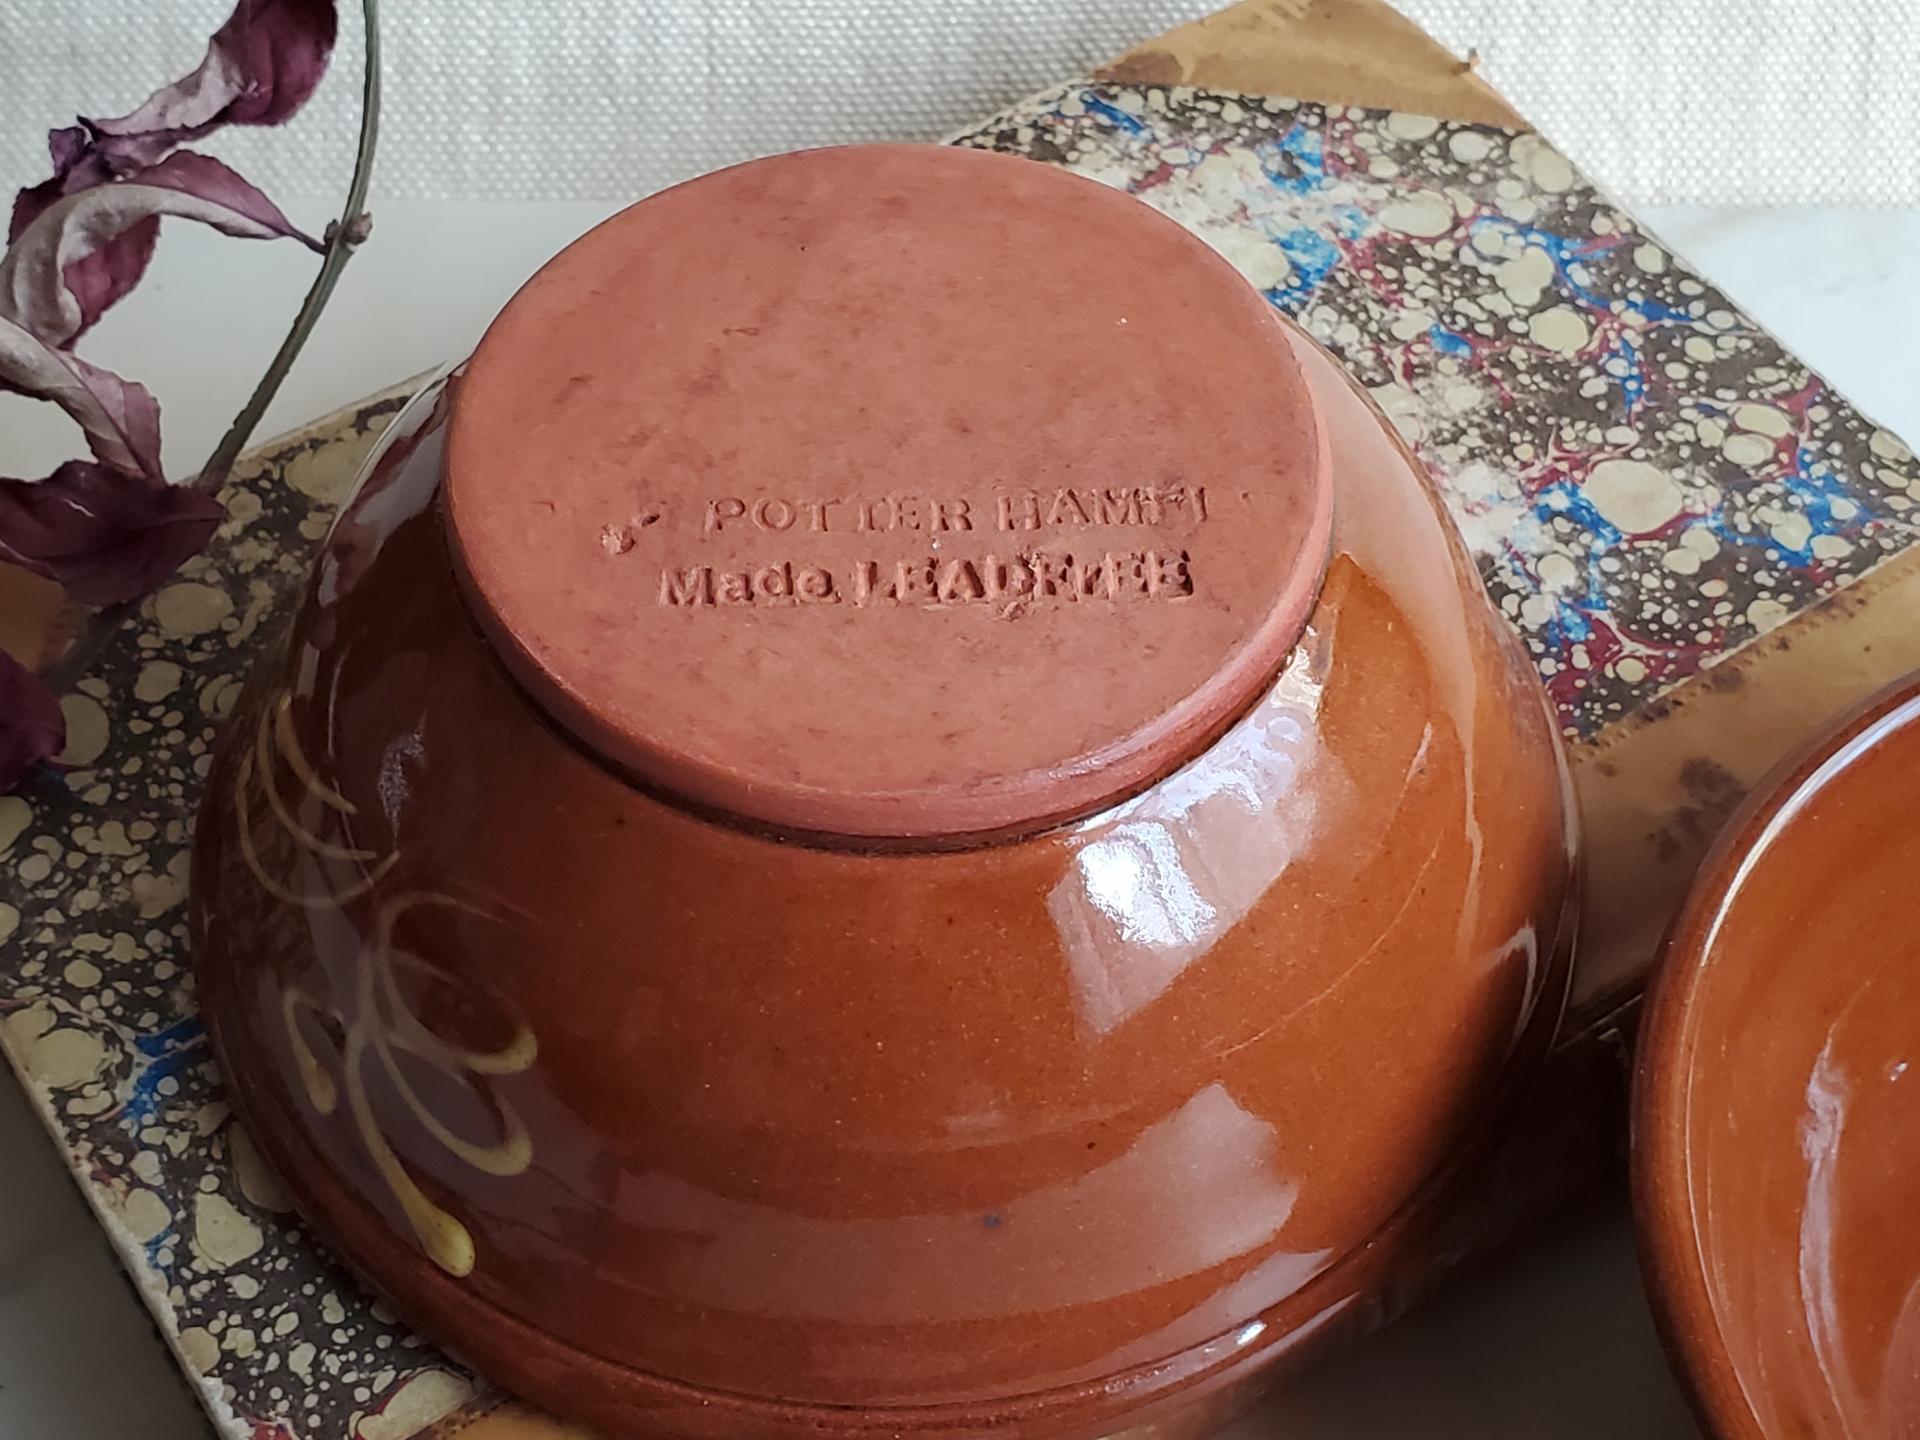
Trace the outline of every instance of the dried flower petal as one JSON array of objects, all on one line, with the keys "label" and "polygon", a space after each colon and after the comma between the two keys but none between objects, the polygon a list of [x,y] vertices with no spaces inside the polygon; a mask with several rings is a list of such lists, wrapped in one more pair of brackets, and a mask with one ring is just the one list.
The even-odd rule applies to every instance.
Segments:
[{"label": "dried flower petal", "polygon": [[137,269],[130,275],[82,270],[80,288],[73,287],[74,271],[129,231],[165,215],[192,219],[239,238],[295,237],[317,251],[321,243],[299,231],[270,200],[223,163],[195,152],[179,152],[137,174],[67,196],[49,207],[19,235],[0,262],[0,317],[8,318],[57,345],[69,345],[139,278]]},{"label": "dried flower petal", "polygon": [[0,389],[55,402],[82,427],[93,455],[110,469],[161,480],[158,404],[146,389],[56,348],[23,327],[0,315]]},{"label": "dried flower petal", "polygon": [[212,495],[144,476],[126,474],[84,461],[69,461],[42,481],[0,479],[0,558],[60,582],[77,601],[100,606],[135,598],[156,585],[205,544],[225,517],[224,507]]},{"label": "dried flower petal", "polygon": [[65,719],[56,697],[37,675],[0,650],[0,793],[10,792],[30,769],[58,754],[65,746]]}]

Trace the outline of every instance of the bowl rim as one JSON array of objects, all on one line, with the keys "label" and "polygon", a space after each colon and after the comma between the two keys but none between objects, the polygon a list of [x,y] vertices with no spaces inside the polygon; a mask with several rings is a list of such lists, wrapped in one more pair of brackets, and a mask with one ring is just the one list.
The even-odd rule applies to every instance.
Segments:
[{"label": "bowl rim", "polygon": [[1829,777],[1828,770],[1859,746],[1872,746],[1888,725],[1920,721],[1920,672],[1914,670],[1827,720],[1764,776],[1720,832],[1696,872],[1684,902],[1665,935],[1649,979],[1637,1045],[1630,1110],[1630,1188],[1639,1262],[1656,1328],[1673,1370],[1702,1424],[1716,1440],[1781,1440],[1762,1425],[1726,1344],[1701,1256],[1692,1195],[1693,1150],[1688,1132],[1688,1109],[1698,1040],[1695,1009],[1704,981],[1713,967],[1708,953],[1714,929],[1734,903],[1746,862]]}]

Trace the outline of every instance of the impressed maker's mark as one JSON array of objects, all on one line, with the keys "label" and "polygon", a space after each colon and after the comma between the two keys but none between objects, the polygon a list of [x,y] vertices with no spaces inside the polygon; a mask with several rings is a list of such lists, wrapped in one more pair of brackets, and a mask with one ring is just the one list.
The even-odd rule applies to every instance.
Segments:
[{"label": "impressed maker's mark", "polygon": [[[992,607],[1013,615],[1037,604],[1183,600],[1196,592],[1195,564],[1181,538],[1216,517],[1206,486],[1005,489],[974,497],[893,493],[868,497],[716,496],[677,524],[649,531],[643,538],[727,550],[727,558],[711,561],[683,549],[660,562],[656,599],[661,607],[689,609],[747,606]],[[644,536],[632,524],[602,532],[608,554],[632,555]],[[865,536],[921,539],[912,548],[859,545]]]},{"label": "impressed maker's mark", "polygon": [[1121,526],[1158,526],[1208,520],[1209,500],[1207,486],[1134,487],[1113,488],[1012,489],[995,491],[987,501],[957,496],[929,496],[907,493],[852,498],[716,497],[707,502],[701,528],[706,535],[720,535],[750,527],[761,531],[822,533],[915,531],[934,532],[1079,530]]}]

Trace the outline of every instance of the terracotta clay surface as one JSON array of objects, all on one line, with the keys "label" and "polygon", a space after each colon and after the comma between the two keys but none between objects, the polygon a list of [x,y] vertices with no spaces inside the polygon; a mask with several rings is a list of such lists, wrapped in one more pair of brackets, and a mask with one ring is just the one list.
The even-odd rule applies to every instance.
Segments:
[{"label": "terracotta clay surface", "polygon": [[[769,833],[753,806],[689,802],[659,768],[629,779],[595,752],[616,732],[697,738],[697,727],[645,730],[620,699],[605,730],[550,718],[558,692],[494,645],[471,603],[493,582],[440,501],[463,487],[457,442],[481,392],[459,377],[416,404],[343,512],[286,641],[256,670],[215,763],[196,847],[192,907],[205,1015],[243,1117],[309,1217],[403,1315],[505,1384],[553,1410],[620,1433],[769,1437],[862,1434],[1101,1436],[1134,1422],[1193,1428],[1231,1403],[1260,1371],[1379,1298],[1379,1283],[1489,1146],[1502,1110],[1546,1047],[1564,997],[1573,917],[1572,824],[1563,763],[1543,698],[1434,499],[1390,429],[1325,355],[1284,325],[1260,366],[1296,437],[1325,437],[1334,523],[1311,613],[1217,738],[1169,751],[1117,801],[1071,822],[938,849],[848,843],[845,807],[830,838]],[[1059,737],[1049,705],[1098,722],[1117,646],[1198,647],[1216,628],[1114,624],[1110,613],[1210,604],[1193,596],[1082,595],[1083,644],[1046,646],[1052,670],[980,724]],[[654,693],[711,683],[751,720],[726,719],[731,745],[807,708],[807,676],[766,669],[756,692],[722,630],[711,654],[680,644],[650,652]],[[862,729],[871,757],[823,760],[816,776],[901,776],[929,752],[923,734]],[[716,605],[601,629],[602,669],[659,625],[739,620]],[[799,380],[797,404],[842,415],[797,430],[831,447],[865,401]],[[1050,350],[1001,385],[1064,391],[1083,354]],[[1273,456],[1274,515],[1317,493],[1313,462]],[[937,686],[954,657],[892,648],[895,686]],[[1210,655],[1227,669],[1286,606],[1255,582],[1259,620]],[[1163,527],[1144,513],[1116,522],[1100,553],[1152,549]],[[1123,202],[1109,243],[1159,245],[1164,222]],[[626,585],[618,547],[583,557],[625,605],[655,603]],[[1024,741],[957,737],[956,754],[1024,766]],[[512,586],[514,613],[580,644],[582,631]],[[1189,246],[1149,278],[1176,289],[1217,262]],[[1200,520],[1183,531],[1190,556],[1245,563]],[[566,464],[544,471],[555,513],[585,512]],[[843,172],[843,189],[886,191],[894,171],[880,163]],[[1134,659],[1144,695],[1164,695],[1157,648]],[[1244,523],[1284,561],[1296,529]],[[786,481],[741,481],[747,514]],[[971,816],[957,791],[912,813]],[[801,653],[831,655],[830,641],[799,631]]]},{"label": "terracotta clay surface", "polygon": [[1324,564],[1331,505],[1323,439],[1274,311],[1196,237],[1116,191],[1052,167],[949,147],[867,146],[789,155],[707,176],[631,208],[569,247],[509,303],[472,358],[450,430],[447,505],[457,555],[489,634],[524,685],[581,739],[642,778],[725,812],[789,829],[930,839],[1036,825],[1106,804],[1183,760],[1255,699],[1298,637]]},{"label": "terracotta clay surface", "polygon": [[1636,1181],[1649,1278],[1673,1349],[1714,1432],[1731,1440],[1779,1440],[1807,1436],[1900,1440],[1920,1434],[1920,898],[1920,824],[1920,678],[1909,679],[1867,705],[1763,791],[1710,857],[1656,976],[1642,1049],[1635,1137]]}]

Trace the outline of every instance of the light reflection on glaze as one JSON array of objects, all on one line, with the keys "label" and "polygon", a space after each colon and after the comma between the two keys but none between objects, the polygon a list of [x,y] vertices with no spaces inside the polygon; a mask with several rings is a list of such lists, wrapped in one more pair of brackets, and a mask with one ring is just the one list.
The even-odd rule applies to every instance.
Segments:
[{"label": "light reflection on glaze", "polygon": [[1317,638],[1309,630],[1268,695],[1212,749],[1143,795],[1072,827],[1066,839],[1074,860],[1047,900],[1069,965],[1080,1018],[1090,1033],[1105,1034],[1164,992],[1187,966],[1207,953],[1273,885],[1290,860],[1311,845],[1318,827],[1314,806],[1318,794],[1339,789],[1338,777],[1317,774],[1315,788],[1295,783],[1319,757],[1314,733],[1323,681],[1314,673],[1323,658]]},{"label": "light reflection on glaze", "polygon": [[[1884,1224],[1889,1206],[1920,1229],[1920,1103],[1910,1089],[1896,1089],[1907,1062],[1881,1059],[1871,1033],[1865,1037],[1865,1064],[1860,1022],[1869,1007],[1901,1007],[1900,996],[1888,993],[1888,965],[1919,959],[1912,952],[1892,957],[1865,980],[1830,1027],[1807,1079],[1797,1137],[1804,1176],[1797,1248],[1798,1307],[1804,1318],[1806,1340],[1824,1385],[1822,1394],[1794,1394],[1796,1386],[1779,1384],[1792,1373],[1774,1366],[1766,1384],[1748,1386],[1748,1398],[1771,1432],[1787,1435],[1809,1414],[1831,1413],[1832,1433],[1846,1440],[1909,1440],[1920,1435],[1920,1273],[1913,1251],[1866,1253],[1859,1244],[1859,1227]],[[1849,1293],[1861,1279],[1851,1268],[1866,1264],[1907,1267],[1905,1293],[1883,1335],[1856,1312],[1857,1297]],[[1904,1175],[1899,1155],[1884,1153],[1888,1115],[1901,1116],[1891,1127],[1908,1141]],[[1876,1138],[1850,1140],[1871,1116],[1881,1121]],[[1910,1041],[1920,1053],[1920,1013],[1912,1013]]]},{"label": "light reflection on glaze", "polygon": [[[1701,1244],[1711,1273],[1711,1300],[1747,1404],[1769,1438],[1813,1433],[1842,1440],[1911,1440],[1920,1433],[1920,1254],[1912,1239],[1920,1223],[1920,1095],[1900,1084],[1901,1062],[1879,1055],[1888,1028],[1868,1019],[1912,1007],[1920,988],[1890,986],[1887,965],[1858,987],[1824,1034],[1818,1053],[1807,1067],[1796,1115],[1776,1123],[1732,1096],[1706,1132],[1711,1179],[1697,1197],[1708,1206]],[[1784,1009],[1804,1009],[1823,1003],[1805,994],[1782,993],[1771,1002]],[[1776,1217],[1788,1233],[1756,1244],[1756,1229]],[[1910,1053],[1920,1053],[1920,1011],[1910,1014]],[[1920,956],[1910,950],[1889,962],[1911,966]]]},{"label": "light reflection on glaze", "polygon": [[[1920,698],[1894,697],[1832,742],[1831,753],[1764,807],[1709,889],[1698,941],[1675,950],[1655,1003],[1654,1025],[1674,1024],[1673,1055],[1654,1049],[1656,1084],[1675,1097],[1672,1121],[1651,1119],[1649,1175],[1675,1175],[1684,1211],[1651,1215],[1694,1234],[1657,1229],[1652,1238],[1699,1269],[1678,1268],[1667,1305],[1709,1409],[1728,1434],[1773,1439],[1912,1440],[1920,1436],[1920,1087],[1907,1078],[1920,1050],[1920,943],[1911,898],[1920,849],[1908,798],[1920,761]],[[1691,1317],[1695,1282],[1706,1324]]]},{"label": "light reflection on glaze", "polygon": [[1499,947],[1491,958],[1493,967],[1508,962],[1516,954],[1523,957],[1526,992],[1526,999],[1515,1015],[1513,1038],[1516,1043],[1532,1021],[1541,999],[1540,981],[1542,964],[1550,957],[1543,955],[1540,936],[1535,925],[1529,921],[1503,946]]},{"label": "light reflection on glaze", "polygon": [[[1920,1435],[1920,1271],[1915,1250],[1862,1253],[1858,1227],[1884,1224],[1889,1207],[1920,1230],[1920,1098],[1899,1085],[1909,1062],[1880,1054],[1882,1039],[1861,1023],[1870,1009],[1909,1015],[1908,1053],[1920,1053],[1920,1012],[1910,1009],[1920,987],[1907,987],[1904,998],[1889,972],[1894,965],[1911,966],[1920,956],[1910,950],[1886,957],[1863,982],[1830,1026],[1807,1078],[1798,1135],[1805,1178],[1797,1247],[1797,1281],[1807,1340],[1825,1385],[1824,1399],[1844,1440],[1909,1440]],[[1849,1268],[1871,1262],[1906,1270],[1904,1295],[1883,1335],[1854,1312],[1858,1300],[1848,1292],[1860,1279]],[[1753,1387],[1748,1398],[1773,1429],[1790,1435],[1793,1418],[1820,1403],[1811,1396],[1780,1405],[1769,1388]],[[1884,1152],[1889,1128],[1907,1140],[1906,1154]],[[1848,1139],[1879,1121],[1872,1138]]]},{"label": "light reflection on glaze", "polygon": [[[1328,1249],[1299,1252],[1281,1250],[1268,1255],[1242,1277],[1159,1330],[1144,1336],[1121,1350],[1113,1357],[1118,1365],[1149,1364],[1197,1335],[1218,1337],[1196,1349],[1215,1349],[1225,1354],[1256,1343],[1267,1334],[1265,1321],[1238,1322],[1238,1317],[1268,1311],[1278,1298],[1298,1293],[1336,1258]],[[1335,1302],[1324,1315],[1289,1337],[1289,1343],[1299,1343],[1321,1325],[1331,1321],[1346,1308],[1345,1302]]]},{"label": "light reflection on glaze", "polygon": [[1865,1437],[1869,1432],[1859,1406],[1859,1394],[1844,1347],[1832,1245],[1839,1208],[1836,1179],[1851,1089],[1835,1061],[1831,1036],[1815,1064],[1806,1089],[1805,1111],[1800,1127],[1801,1149],[1807,1169],[1806,1193],[1799,1237],[1799,1279],[1815,1358],[1840,1409],[1846,1435]]}]

